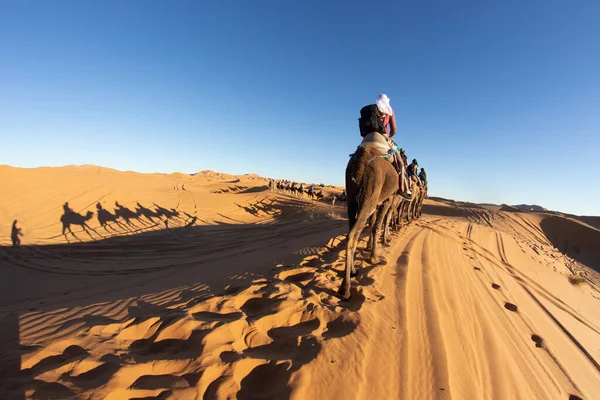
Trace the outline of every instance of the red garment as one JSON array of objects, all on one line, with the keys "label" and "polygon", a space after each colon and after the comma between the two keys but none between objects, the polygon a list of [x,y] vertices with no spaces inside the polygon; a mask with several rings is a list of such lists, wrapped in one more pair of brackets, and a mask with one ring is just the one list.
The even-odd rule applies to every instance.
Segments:
[{"label": "red garment", "polygon": [[396,132],[396,124],[395,113],[390,116],[386,114],[384,114],[383,123],[387,133],[391,136],[393,136]]}]

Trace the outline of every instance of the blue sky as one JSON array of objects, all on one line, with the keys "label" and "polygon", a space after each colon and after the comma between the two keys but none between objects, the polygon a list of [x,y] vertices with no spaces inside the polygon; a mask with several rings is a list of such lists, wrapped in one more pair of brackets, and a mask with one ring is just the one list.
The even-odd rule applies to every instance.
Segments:
[{"label": "blue sky", "polygon": [[143,172],[194,172],[206,169],[343,185],[345,164],[360,141],[357,125],[360,107],[373,102],[379,93],[387,93],[398,117],[397,142],[428,171],[432,195],[475,202],[534,203],[566,212],[600,215],[600,154],[600,9],[599,1],[398,1],[394,2],[312,1],[2,1],[0,8],[0,163],[26,167],[47,165],[90,164]]}]

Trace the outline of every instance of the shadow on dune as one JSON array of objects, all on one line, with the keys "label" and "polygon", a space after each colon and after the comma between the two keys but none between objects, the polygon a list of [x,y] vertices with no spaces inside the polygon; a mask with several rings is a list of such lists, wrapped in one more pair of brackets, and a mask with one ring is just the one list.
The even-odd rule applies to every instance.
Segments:
[{"label": "shadow on dune", "polygon": [[233,185],[223,189],[214,190],[209,193],[213,194],[234,193],[240,193],[249,188],[247,186]]},{"label": "shadow on dune", "polygon": [[[62,234],[67,242],[71,243],[70,237],[81,243],[83,239],[79,236],[83,233],[95,241],[118,236],[131,235],[168,228],[192,227],[199,218],[186,213],[182,214],[174,208],[168,209],[153,202],[154,209],[146,207],[138,202],[135,203],[135,211],[115,201],[115,208],[111,211],[99,202],[95,204],[98,226],[94,227],[94,212],[90,211],[79,213],[71,209],[67,202],[63,206],[63,215],[59,218],[63,229]],[[45,239],[55,239],[62,235],[57,235]]]},{"label": "shadow on dune", "polygon": [[423,214],[450,217],[463,217],[465,218],[473,215],[473,213],[467,209],[462,208],[458,208],[454,206],[444,206],[424,203],[422,209]]},{"label": "shadow on dune", "polygon": [[548,239],[560,252],[597,271],[600,272],[600,230],[585,225],[575,220],[557,216],[549,216],[542,220],[540,225],[542,230]]},{"label": "shadow on dune", "polygon": [[[298,199],[260,200],[247,206],[237,205],[250,213],[265,213],[274,216],[268,224],[237,223],[195,226],[197,216],[153,204],[150,208],[136,202],[135,212],[116,201],[112,211],[100,202],[92,205],[96,212],[84,210],[76,212],[65,202],[61,221],[82,230],[70,232],[73,237],[84,231],[95,241],[46,245],[23,245],[17,249],[0,245],[0,257],[11,267],[4,271],[5,285],[11,286],[12,293],[23,293],[22,298],[0,297],[0,318],[2,329],[0,353],[0,398],[25,398],[25,390],[33,390],[33,398],[73,398],[107,384],[123,366],[139,362],[195,359],[203,354],[205,337],[224,324],[238,324],[241,318],[253,324],[263,318],[280,312],[281,287],[336,300],[338,293],[316,282],[316,271],[325,270],[321,264],[333,262],[344,248],[344,241],[319,252],[301,266],[298,274],[295,267],[272,269],[274,260],[292,264],[313,253],[295,252],[289,238],[302,243],[325,240],[345,232],[347,222],[315,217],[307,222],[302,215],[306,203]],[[252,368],[242,380],[237,394],[238,398],[252,398],[259,394],[271,393],[275,398],[290,392],[289,381],[292,373],[316,357],[321,348],[321,341],[341,337],[353,331],[355,325],[349,320],[323,321],[326,331],[319,340],[312,332],[322,324],[312,316],[308,322],[291,323],[268,331],[270,344],[250,345],[245,350],[221,356],[232,364],[241,359],[267,360],[265,364]],[[118,329],[135,329],[147,322],[155,330],[145,338],[134,341],[125,351],[95,359],[87,346],[72,345],[59,354],[43,358],[24,372],[20,370],[22,357],[39,350],[36,343],[44,343],[45,337],[30,333],[21,344],[23,324],[35,326],[38,319],[45,320],[59,309],[66,314],[49,326],[54,338],[59,340],[74,332],[112,332],[105,327],[129,324]],[[267,285],[259,291],[261,297],[252,297],[235,311],[223,314],[202,309],[204,303],[219,296],[230,297],[247,289],[265,272]],[[201,374],[140,377],[132,388],[154,387],[175,390],[182,385],[196,385]],[[59,382],[43,382],[39,374],[63,367],[68,364],[93,359],[101,364],[78,376],[70,370],[61,375]],[[175,324],[187,324],[189,308],[195,308],[194,319],[208,325],[192,329],[189,338],[162,339],[160,335]],[[122,305],[133,301],[125,316],[116,317],[105,311],[106,304]],[[365,299],[361,292],[354,292],[352,301],[342,306],[349,311],[359,311]],[[221,274],[209,280],[189,273],[213,266]],[[32,273],[48,276],[46,285],[32,287],[26,279]],[[269,262],[255,261],[252,252],[259,249],[267,255]],[[356,278],[362,283],[369,283],[368,269],[363,269]],[[217,392],[220,384],[232,384],[218,380],[212,383],[206,393]],[[269,383],[262,379],[267,375],[274,377]],[[153,220],[167,222],[166,228]],[[248,267],[240,272],[239,262]]]},{"label": "shadow on dune", "polygon": [[576,218],[585,223],[599,230],[600,230],[600,217],[592,216],[579,216],[581,217],[576,217]]},{"label": "shadow on dune", "polygon": [[[124,367],[130,368],[138,363],[194,360],[204,355],[205,345],[222,337],[219,328],[236,331],[241,324],[250,336],[254,325],[288,313],[283,301],[291,294],[296,298],[313,295],[334,303],[322,305],[333,317],[317,317],[313,305],[303,303],[301,322],[285,320],[283,326],[275,325],[266,332],[270,343],[247,344],[246,349],[223,351],[220,356],[222,362],[234,368],[237,362],[243,359],[265,361],[243,372],[236,398],[285,397],[291,393],[290,380],[293,372],[314,359],[321,352],[322,341],[335,339],[351,333],[356,327],[355,320],[335,311],[337,306],[352,312],[359,310],[366,298],[360,291],[353,292],[352,302],[340,303],[336,293],[321,282],[332,282],[318,275],[337,275],[337,271],[322,265],[335,262],[345,248],[345,241],[341,240],[318,251],[311,248],[291,254],[292,249],[280,251],[288,263],[305,258],[299,267],[280,266],[261,278],[248,271],[248,279],[240,279],[239,273],[205,284],[188,285],[190,278],[183,275],[179,281],[185,286],[175,287],[176,280],[164,280],[180,272],[202,268],[204,263],[216,262],[222,257],[229,265],[232,254],[239,252],[239,260],[247,260],[256,244],[275,251],[278,243],[288,245],[287,233],[312,237],[323,231],[323,225],[315,221],[298,226],[278,217],[271,223],[262,225],[244,224],[180,227],[111,238],[85,243],[0,248],[0,255],[11,264],[11,270],[35,271],[59,276],[61,280],[71,276],[78,281],[90,279],[87,284],[95,288],[104,284],[103,276],[116,277],[128,287],[127,296],[138,296],[127,308],[126,316],[115,317],[106,314],[106,303],[114,304],[109,310],[125,301],[118,291],[99,291],[88,294],[83,301],[79,296],[86,290],[84,285],[69,297],[28,293],[29,297],[42,298],[53,306],[42,306],[49,314],[30,307],[29,303],[13,306],[8,316],[2,319],[3,345],[0,372],[4,378],[0,390],[1,398],[24,398],[25,390],[33,390],[33,398],[70,398],[85,397],[87,391],[106,385]],[[126,330],[142,336],[117,353],[95,358],[87,346],[74,343],[57,354],[44,357],[24,372],[19,372],[21,356],[39,349],[20,345],[20,315],[26,314],[28,326],[54,312],[57,306],[66,313],[53,329],[53,335],[70,335],[73,330],[111,337]],[[204,372],[196,370],[183,374],[141,375],[131,386],[131,390],[164,389],[175,394],[180,387],[195,386]],[[70,369],[62,374],[58,382],[44,382],[39,375],[83,360],[94,361],[99,365],[79,375]],[[280,215],[298,208],[300,202],[280,200],[262,207],[272,207]],[[221,385],[231,385],[229,378],[221,376],[210,384],[205,394],[218,393]],[[48,263],[50,259],[77,260],[76,268]],[[361,284],[369,284],[369,268],[360,269],[357,279]],[[238,308],[223,310],[206,305],[211,300],[220,307],[228,302]],[[327,221],[329,225],[339,226],[340,233],[346,230],[346,221]],[[164,262],[148,266],[148,260],[155,260],[165,254],[169,255]],[[152,274],[136,284],[126,282],[144,274]],[[240,304],[235,295],[249,290],[245,301]],[[27,282],[17,278],[14,283],[26,292]],[[181,332],[190,334],[168,337],[168,332]],[[320,326],[326,330],[322,335],[314,333]],[[108,288],[120,284],[111,279]],[[113,332],[108,326],[121,326]],[[85,308],[85,314],[76,311],[81,307]]]},{"label": "shadow on dune", "polygon": [[94,214],[92,211],[88,211],[84,216],[72,210],[66,201],[63,206],[64,214],[60,217],[60,221],[62,224],[62,233],[67,239],[66,232],[68,229],[69,233],[79,241],[81,241],[75,234],[71,229],[71,225],[77,225],[81,227],[90,237],[90,238],[94,240],[94,237],[91,235],[90,230],[96,232],[87,224],[92,218]]},{"label": "shadow on dune", "polygon": [[253,187],[237,192],[239,194],[259,193],[264,192],[269,190],[268,184],[263,186],[259,186]]},{"label": "shadow on dune", "polygon": [[19,319],[19,314],[15,312],[4,315],[0,315],[0,398],[20,400],[25,398],[25,392],[21,387],[24,383],[21,377],[21,352],[28,350],[22,349],[20,342]]},{"label": "shadow on dune", "polygon": [[271,215],[276,213],[281,210],[281,205],[278,200],[272,199],[268,202],[263,199],[248,205],[241,205],[237,203],[234,203],[236,206],[243,209],[248,213],[256,217],[258,217],[260,213]]}]

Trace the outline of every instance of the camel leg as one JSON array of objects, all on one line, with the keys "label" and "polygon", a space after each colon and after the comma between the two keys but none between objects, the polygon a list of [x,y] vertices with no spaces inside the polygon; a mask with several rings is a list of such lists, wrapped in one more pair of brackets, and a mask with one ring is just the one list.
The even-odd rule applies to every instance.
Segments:
[{"label": "camel leg", "polygon": [[414,197],[409,204],[407,213],[408,221],[411,222],[414,220],[414,211],[416,203]]},{"label": "camel leg", "polygon": [[398,200],[397,204],[393,207],[393,211],[390,222],[389,223],[391,229],[395,231],[399,230],[399,223],[402,207],[402,200]]},{"label": "camel leg", "polygon": [[371,264],[377,265],[380,261],[378,255],[378,243],[381,236],[381,229],[386,215],[391,206],[392,202],[391,199],[384,203],[376,213],[376,220],[374,226],[370,227],[373,234],[374,241],[370,259]]},{"label": "camel leg", "polygon": [[376,241],[375,232],[373,228],[375,226],[376,222],[377,214],[377,210],[368,218],[369,234],[369,238],[366,249],[368,251],[371,253],[374,251],[374,244]]},{"label": "camel leg", "polygon": [[397,231],[400,229],[400,219],[404,200],[399,196],[396,196],[396,200],[395,204],[393,204],[392,208],[391,217],[389,223],[390,230]]},{"label": "camel leg", "polygon": [[354,268],[354,257],[359,237],[366,224],[367,220],[376,209],[377,205],[375,196],[364,196],[365,201],[361,206],[357,218],[348,235],[347,246],[346,259],[345,274],[339,291],[343,299],[347,301],[350,297],[351,279],[351,273]]},{"label": "camel leg", "polygon": [[395,209],[394,210],[394,205],[393,203],[391,208],[387,211],[386,216],[384,222],[383,239],[383,243],[384,245],[388,245],[391,239],[389,238],[390,232],[390,228],[391,222],[393,218]]}]

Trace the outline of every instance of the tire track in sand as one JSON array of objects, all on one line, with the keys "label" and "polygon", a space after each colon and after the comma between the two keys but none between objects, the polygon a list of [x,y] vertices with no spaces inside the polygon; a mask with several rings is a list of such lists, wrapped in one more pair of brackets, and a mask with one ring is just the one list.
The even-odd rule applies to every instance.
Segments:
[{"label": "tire track in sand", "polygon": [[406,318],[405,326],[407,338],[405,345],[407,363],[402,386],[403,394],[400,398],[421,398],[425,399],[444,398],[450,398],[446,353],[443,342],[442,334],[439,324],[438,312],[433,295],[433,285],[430,270],[432,266],[425,250],[430,231],[421,229],[413,237],[408,244],[399,260],[407,269],[407,276],[404,314]]}]

